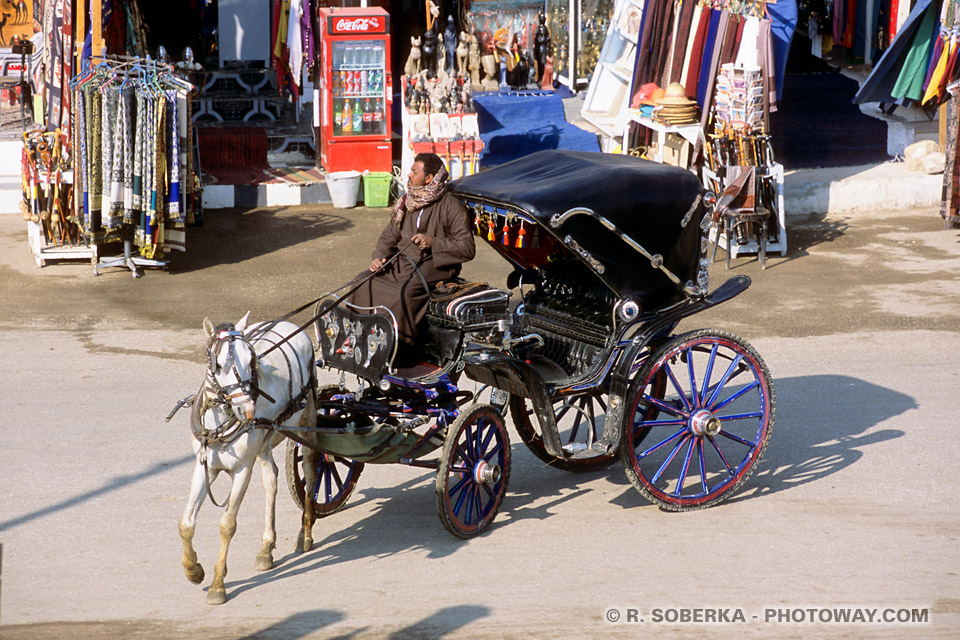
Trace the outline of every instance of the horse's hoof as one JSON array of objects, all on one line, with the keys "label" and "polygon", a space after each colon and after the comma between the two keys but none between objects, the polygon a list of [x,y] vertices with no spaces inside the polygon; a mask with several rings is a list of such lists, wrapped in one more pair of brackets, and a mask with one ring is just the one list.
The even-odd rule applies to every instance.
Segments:
[{"label": "horse's hoof", "polygon": [[296,553],[303,553],[308,552],[312,549],[313,541],[312,537],[305,538],[303,530],[301,530],[298,536],[296,547]]},{"label": "horse's hoof", "polygon": [[273,566],[273,560],[272,555],[269,554],[257,555],[255,566],[255,570],[260,571],[265,571],[270,570]]},{"label": "horse's hoof", "polygon": [[223,604],[226,600],[226,596],[225,589],[214,589],[212,588],[208,591],[206,600],[207,604],[212,605],[218,605]]},{"label": "horse's hoof", "polygon": [[201,565],[198,563],[191,569],[186,569],[186,577],[191,583],[198,584],[202,582],[204,578],[204,571]]}]

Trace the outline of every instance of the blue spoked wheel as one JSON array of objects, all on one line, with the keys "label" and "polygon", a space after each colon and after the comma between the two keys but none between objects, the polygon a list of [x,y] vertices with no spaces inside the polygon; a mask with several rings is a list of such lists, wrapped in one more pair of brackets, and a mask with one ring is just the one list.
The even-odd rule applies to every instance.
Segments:
[{"label": "blue spoked wheel", "polygon": [[[311,492],[314,499],[314,508],[316,517],[324,517],[340,511],[344,506],[356,487],[360,475],[364,467],[363,463],[329,454],[320,454],[317,466],[317,480]],[[305,489],[302,445],[291,440],[288,444],[286,460],[288,486],[295,502],[302,511],[304,504]]]},{"label": "blue spoked wheel", "polygon": [[726,499],[747,480],[767,445],[774,419],[774,389],[766,365],[754,349],[742,339],[729,333],[715,330],[699,330],[682,335],[667,342],[644,364],[631,386],[624,418],[625,430],[621,448],[621,460],[628,478],[641,494],[664,509],[678,511],[705,508]]},{"label": "blue spoked wheel", "polygon": [[[317,463],[317,480],[311,492],[314,499],[314,512],[317,518],[328,516],[341,510],[355,489],[364,466],[361,462],[329,454],[320,454]],[[286,455],[286,471],[288,488],[299,509],[303,509],[306,492],[305,483],[303,445],[292,440],[288,440]],[[327,400],[340,389],[338,385],[323,385],[318,390],[318,400],[322,402]]]},{"label": "blue spoked wheel", "polygon": [[456,537],[469,538],[478,535],[493,521],[506,492],[510,468],[510,447],[507,430],[501,413],[491,405],[473,404],[461,413],[448,430],[439,461],[436,483],[436,493],[438,513],[445,528]]}]

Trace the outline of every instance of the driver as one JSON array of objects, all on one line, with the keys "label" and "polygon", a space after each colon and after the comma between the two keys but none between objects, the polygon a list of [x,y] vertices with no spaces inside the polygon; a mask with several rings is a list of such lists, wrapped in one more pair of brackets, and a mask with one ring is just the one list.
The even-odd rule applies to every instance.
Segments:
[{"label": "driver", "polygon": [[[380,235],[369,270],[377,271],[391,255],[402,249],[405,256],[400,256],[387,268],[365,282],[348,298],[349,302],[361,306],[385,306],[393,312],[398,324],[398,346],[396,365],[402,367],[415,365],[419,359],[418,328],[425,315],[429,294],[424,287],[423,280],[430,285],[455,279],[459,274],[461,264],[474,258],[475,243],[466,208],[446,190],[448,174],[440,157],[432,153],[420,153],[415,158],[408,176],[408,191],[395,203],[390,221]],[[417,274],[411,260],[417,267],[423,279]]]}]

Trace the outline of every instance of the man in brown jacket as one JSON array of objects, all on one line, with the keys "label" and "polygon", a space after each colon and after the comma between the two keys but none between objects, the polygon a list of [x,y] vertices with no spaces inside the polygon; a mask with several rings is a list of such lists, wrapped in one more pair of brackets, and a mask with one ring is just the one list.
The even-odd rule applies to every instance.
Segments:
[{"label": "man in brown jacket", "polygon": [[[421,153],[416,156],[408,177],[408,192],[395,203],[392,218],[380,235],[369,270],[376,272],[388,258],[401,249],[404,253],[388,267],[366,282],[348,298],[351,303],[362,306],[383,305],[393,312],[398,324],[398,345],[397,366],[409,366],[416,364],[419,354],[419,328],[424,317],[429,296],[423,285],[423,279],[430,285],[455,279],[459,273],[461,264],[475,257],[475,243],[466,208],[453,196],[447,192],[446,182],[448,174],[440,157],[432,153]],[[424,279],[417,275],[414,264]]]}]

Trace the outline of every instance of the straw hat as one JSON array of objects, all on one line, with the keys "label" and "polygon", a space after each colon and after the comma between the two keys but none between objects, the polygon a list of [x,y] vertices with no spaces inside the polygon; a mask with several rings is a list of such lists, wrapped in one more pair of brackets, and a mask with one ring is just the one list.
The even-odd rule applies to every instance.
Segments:
[{"label": "straw hat", "polygon": [[668,85],[663,96],[656,103],[660,105],[670,105],[683,106],[696,105],[696,101],[687,98],[685,88],[682,84],[675,82]]}]

